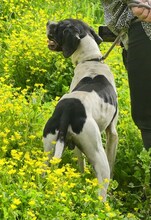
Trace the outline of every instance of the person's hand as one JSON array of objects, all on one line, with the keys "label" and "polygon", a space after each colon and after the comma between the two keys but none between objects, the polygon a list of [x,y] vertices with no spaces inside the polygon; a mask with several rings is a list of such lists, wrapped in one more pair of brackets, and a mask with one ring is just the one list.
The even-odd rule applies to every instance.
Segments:
[{"label": "person's hand", "polygon": [[[151,22],[151,9],[143,7],[132,7],[131,9],[134,15],[135,16],[142,21],[149,22]],[[139,0],[140,4],[142,3],[147,5],[151,6],[151,0],[145,1],[147,0]]]}]

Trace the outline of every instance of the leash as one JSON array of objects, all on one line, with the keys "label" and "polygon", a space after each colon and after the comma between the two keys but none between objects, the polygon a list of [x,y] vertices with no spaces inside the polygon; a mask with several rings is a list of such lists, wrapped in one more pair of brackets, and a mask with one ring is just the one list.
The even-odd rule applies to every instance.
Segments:
[{"label": "leash", "polygon": [[119,35],[118,35],[113,43],[109,49],[105,54],[106,55],[103,55],[100,59],[100,61],[104,61],[109,55],[114,48],[119,42],[120,44],[121,38],[121,37],[124,33],[124,31],[121,31]]},{"label": "leash", "polygon": [[[114,48],[118,43],[120,43],[122,35],[124,35],[125,31],[123,29],[116,38],[115,40],[109,49],[105,54],[106,55],[103,55],[100,59],[100,61],[104,61],[109,55]],[[139,7],[139,8],[143,7],[150,10],[151,8],[151,4],[147,1],[146,0],[147,4],[143,3],[141,3],[137,0],[129,0],[127,4],[129,8],[135,7]],[[133,20],[131,24],[141,21],[138,19],[134,19],[136,20]]]},{"label": "leash", "polygon": [[151,5],[149,1],[146,0],[146,3],[148,4],[143,3],[139,3],[141,2],[137,0],[129,0],[128,3],[128,7],[130,8],[135,7],[139,7],[137,8],[143,7],[147,9],[151,9]]}]

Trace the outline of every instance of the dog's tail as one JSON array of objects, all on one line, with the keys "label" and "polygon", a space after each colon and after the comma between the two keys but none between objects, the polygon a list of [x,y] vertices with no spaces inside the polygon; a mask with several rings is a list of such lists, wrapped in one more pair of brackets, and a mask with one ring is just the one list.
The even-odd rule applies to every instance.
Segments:
[{"label": "dog's tail", "polygon": [[57,142],[56,143],[54,157],[59,158],[61,158],[64,148],[65,144],[66,137],[68,129],[70,122],[70,110],[67,108],[65,108],[61,115],[60,121],[58,134],[57,138]]}]

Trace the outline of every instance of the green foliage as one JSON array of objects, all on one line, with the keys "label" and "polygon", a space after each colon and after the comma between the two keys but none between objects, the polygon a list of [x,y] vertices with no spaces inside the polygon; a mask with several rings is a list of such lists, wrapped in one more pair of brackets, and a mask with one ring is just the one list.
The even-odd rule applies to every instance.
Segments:
[{"label": "green foliage", "polygon": [[72,74],[71,61],[69,60],[63,61],[61,53],[60,55],[50,52],[47,47],[46,28],[47,19],[60,21],[58,20],[72,17],[82,19],[97,28],[102,16],[99,3],[89,2],[87,0],[83,1],[57,1],[49,0],[45,1],[41,0],[37,1],[6,1],[4,0],[1,5],[0,14],[0,34],[1,38],[0,41],[1,49],[0,49],[2,61],[0,65],[0,76],[8,75],[8,79],[7,82],[13,84],[14,87],[20,87],[23,89],[29,86],[32,92],[35,83],[42,83],[48,91],[49,99],[56,96],[56,94],[60,96],[68,90],[71,80]]},{"label": "green foliage", "polygon": [[[47,158],[39,150],[33,150],[24,154],[19,150],[12,150],[10,159],[7,158],[0,161],[0,173],[2,181],[0,188],[2,191],[0,198],[0,215],[1,219],[55,219],[84,219],[131,219],[130,215],[125,218],[118,210],[114,210],[109,204],[108,202],[102,204],[102,198],[97,196],[96,192],[98,184],[96,179],[89,179],[85,178],[68,164],[58,169],[56,165],[59,162],[55,160],[51,160],[51,164],[53,165],[53,169],[48,169],[44,168],[44,162]],[[45,172],[45,178],[42,178],[42,173]],[[135,217],[132,214],[131,217]]]},{"label": "green foliage", "polygon": [[[150,181],[151,157],[151,150],[148,152],[143,150],[142,143],[139,132],[133,123],[130,112],[130,105],[128,83],[126,71],[123,66],[121,58],[121,47],[116,47],[107,60],[115,77],[118,95],[119,105],[119,116],[118,127],[119,141],[114,176],[114,180],[111,181],[107,202],[103,204],[100,197],[98,197],[96,192],[99,187],[89,164],[87,164],[86,174],[79,174],[77,164],[73,156],[71,151],[66,150],[62,160],[58,167],[55,161],[51,161],[53,168],[49,168],[45,167],[44,162],[47,156],[43,153],[42,142],[42,131],[45,123],[52,113],[58,100],[61,95],[67,92],[73,75],[73,68],[70,59],[64,59],[60,53],[54,53],[49,51],[47,47],[45,29],[45,25],[48,19],[57,21],[61,19],[72,17],[81,19],[93,26],[96,31],[103,19],[100,2],[86,0],[82,1],[78,0],[65,1],[41,0],[36,1],[22,0],[3,0],[0,5],[0,120],[1,124],[0,139],[0,218],[5,220],[9,219],[13,220],[22,219],[52,219],[56,220],[67,219],[101,220],[120,219],[127,220],[142,219],[149,220],[151,215],[150,211],[151,197]],[[103,54],[108,50],[110,44],[103,43],[100,47]],[[43,172],[46,173],[45,177],[41,177]],[[50,102],[43,102],[46,100],[53,100]]]}]

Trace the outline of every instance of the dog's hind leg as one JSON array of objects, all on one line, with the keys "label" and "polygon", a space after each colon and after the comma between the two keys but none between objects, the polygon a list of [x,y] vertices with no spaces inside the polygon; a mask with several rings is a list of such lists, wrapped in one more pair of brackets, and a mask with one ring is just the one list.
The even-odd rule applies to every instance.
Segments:
[{"label": "dog's hind leg", "polygon": [[48,160],[50,160],[53,155],[53,153],[56,143],[56,141],[58,133],[57,132],[54,134],[50,134],[52,133],[47,134],[46,137],[43,137],[43,142],[44,152],[48,153]]},{"label": "dog's hind leg", "polygon": [[59,159],[63,156],[62,155],[64,148],[64,141],[57,140],[57,144],[56,142],[54,157],[56,158],[60,158]]},{"label": "dog's hind leg", "polygon": [[45,172],[49,165],[51,164],[49,164],[51,157],[52,159],[54,149],[55,147],[57,136],[57,131],[56,134],[54,134],[50,133],[43,137],[43,142],[44,152],[47,153],[47,159],[45,159],[43,169],[45,170],[42,175],[44,178],[46,174],[46,172]]},{"label": "dog's hind leg", "polygon": [[106,143],[106,147],[105,149],[109,163],[111,174],[111,179],[113,176],[113,172],[114,166],[116,155],[116,150],[118,142],[118,135],[116,129],[117,119],[117,115],[111,123],[106,130],[106,135],[107,139]]},{"label": "dog's hind leg", "polygon": [[107,190],[109,183],[109,181],[103,181],[107,179],[109,180],[110,178],[110,170],[106,154],[104,149],[102,145],[101,136],[98,126],[94,119],[90,117],[87,117],[87,118],[81,133],[77,135],[78,140],[80,145],[80,148],[87,157],[89,161],[92,165],[95,171],[97,177],[100,184],[103,183],[103,187],[98,194],[102,196],[104,201],[106,200]]}]

